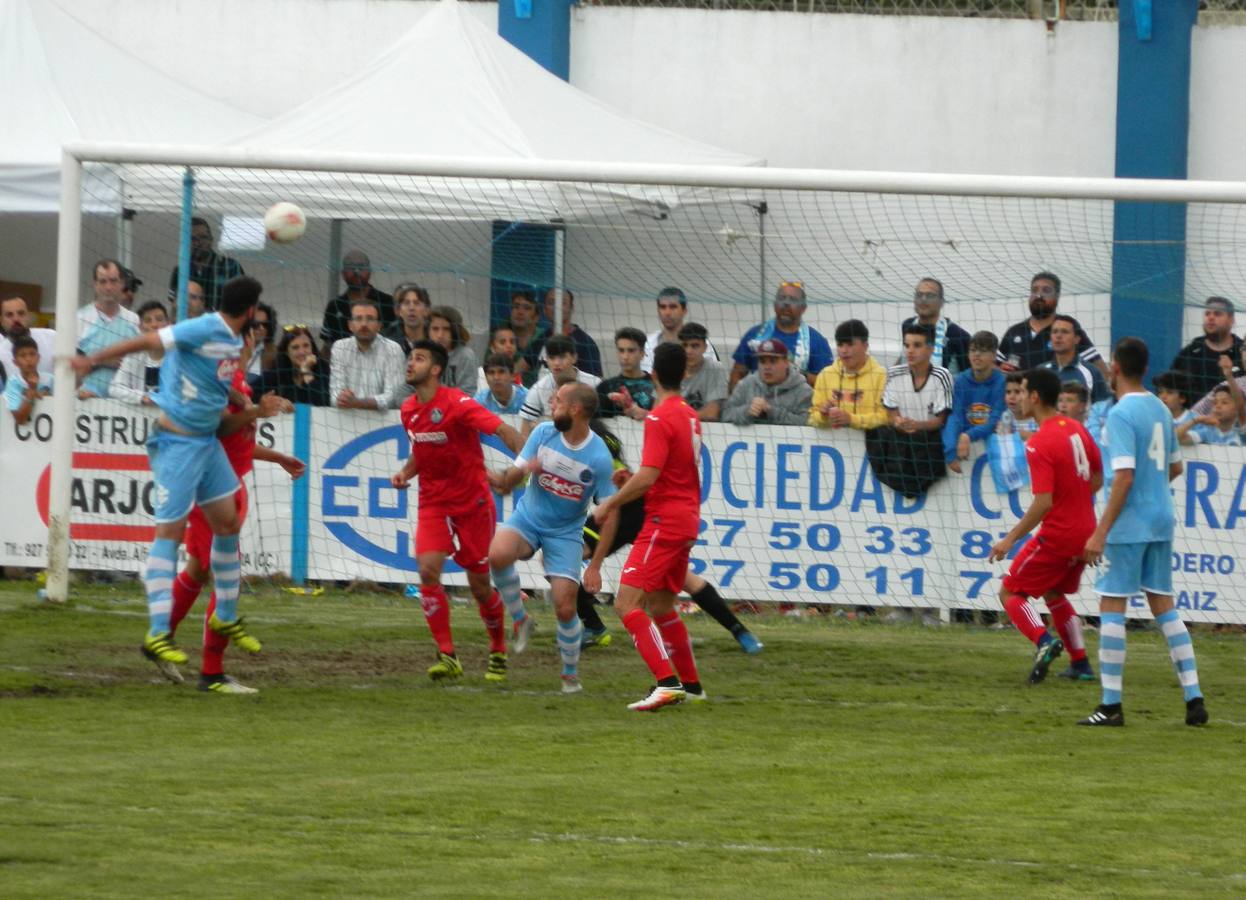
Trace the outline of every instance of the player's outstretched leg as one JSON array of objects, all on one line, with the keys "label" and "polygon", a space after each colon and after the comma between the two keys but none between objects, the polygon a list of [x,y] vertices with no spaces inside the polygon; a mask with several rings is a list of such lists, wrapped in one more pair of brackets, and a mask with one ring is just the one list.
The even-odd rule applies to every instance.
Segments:
[{"label": "player's outstretched leg", "polygon": [[536,626],[535,620],[525,609],[520,587],[520,580],[514,564],[517,559],[530,557],[535,549],[519,532],[503,525],[495,533],[489,549],[489,565],[492,579],[513,622],[513,631],[511,643],[511,651],[517,655],[525,651]]},{"label": "player's outstretched leg", "polygon": [[1078,681],[1095,681],[1095,673],[1087,658],[1082,631],[1081,620],[1066,597],[1059,592],[1049,592],[1044,598],[1052,617],[1052,621],[1069,654],[1070,666],[1059,673],[1060,677]]},{"label": "player's outstretched leg", "polygon": [[1101,703],[1091,715],[1079,721],[1078,725],[1118,727],[1124,724],[1122,705],[1123,669],[1126,652],[1126,630],[1124,612],[1101,611],[1100,622],[1100,646],[1099,655],[1102,692]]},{"label": "player's outstretched leg", "polygon": [[176,571],[177,540],[166,537],[156,537],[151,547],[144,575],[144,585],[147,596],[149,613],[149,628],[141,649],[144,656],[156,663],[178,665],[187,662],[187,655],[173,644],[170,629],[173,579]]},{"label": "player's outstretched leg", "polygon": [[1017,594],[1009,594],[1006,588],[1001,591],[1001,600],[1005,610],[1016,629],[1035,645],[1034,660],[1028,677],[1029,683],[1036,684],[1043,681],[1052,662],[1063,652],[1064,646],[1062,641],[1051,636],[1027,597]]},{"label": "player's outstretched leg", "polygon": [[583,625],[582,646],[594,646],[607,647],[612,641],[612,637],[596,609],[596,598],[582,587],[578,585],[576,602],[577,614]]},{"label": "player's outstretched leg", "polygon": [[732,612],[713,585],[697,576],[690,573],[685,578],[684,589],[698,606],[731,633],[746,653],[755,654],[762,652],[763,645]]},{"label": "player's outstretched leg", "polygon": [[[1161,629],[1167,643],[1170,657],[1182,688],[1186,707],[1186,725],[1197,726],[1207,724],[1208,718],[1199,681],[1195,655],[1189,632],[1176,609],[1170,607],[1154,619]],[[1172,598],[1164,598],[1170,605]]]},{"label": "player's outstretched leg", "polygon": [[486,680],[497,683],[505,681],[507,676],[507,650],[505,638],[505,608],[498,592],[491,587],[488,570],[486,570],[481,572],[468,572],[468,582],[490,642],[488,666],[485,675]]},{"label": "player's outstretched leg", "polygon": [[213,538],[210,562],[216,598],[216,609],[209,617],[208,626],[215,633],[235,643],[240,648],[250,653],[258,653],[261,649],[261,643],[246,631],[244,620],[237,614],[237,606],[240,589],[240,560],[237,534],[216,534]]},{"label": "player's outstretched leg", "polygon": [[616,612],[632,637],[637,650],[658,684],[642,701],[630,704],[628,708],[635,711],[655,711],[665,706],[682,702],[686,695],[682,685],[676,676],[670,659],[665,649],[663,638],[652,619],[643,607],[645,596],[639,587],[621,583],[615,604]]},{"label": "player's outstretched leg", "polygon": [[673,607],[663,612],[655,611],[653,616],[654,622],[663,638],[664,646],[688,698],[694,700],[703,701],[709,699],[701,684],[688,632],[677,610]]}]

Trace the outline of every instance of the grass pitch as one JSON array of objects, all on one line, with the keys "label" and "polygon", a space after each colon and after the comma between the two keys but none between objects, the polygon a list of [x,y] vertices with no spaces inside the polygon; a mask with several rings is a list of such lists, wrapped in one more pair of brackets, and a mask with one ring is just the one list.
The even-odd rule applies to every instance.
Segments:
[{"label": "grass pitch", "polygon": [[[475,610],[457,608],[453,619],[467,675],[458,687],[438,687],[423,677],[433,649],[416,603],[393,596],[332,594],[309,600],[266,589],[241,601],[265,653],[227,658],[228,670],[263,692],[253,697],[220,697],[162,683],[136,650],[146,623],[137,585],[85,589],[65,608],[38,604],[31,583],[0,583],[0,893],[7,897],[112,896],[878,896],[1171,896],[1246,891],[1242,846],[1246,744],[1246,637],[1199,633],[1194,640],[1213,723],[1201,731],[1183,726],[1183,703],[1158,632],[1130,633],[1125,678],[1126,729],[1074,728],[1098,701],[1098,686],[1053,678],[1033,689],[1024,684],[1030,653],[1017,633],[760,616],[749,622],[767,649],[750,658],[707,616],[688,617],[711,703],[639,715],[624,708],[648,689],[648,675],[617,622],[613,647],[585,651],[583,695],[560,696],[551,612],[536,609],[544,628],[501,688],[484,682],[485,638]],[[197,628],[186,623],[181,642],[190,650]]]}]

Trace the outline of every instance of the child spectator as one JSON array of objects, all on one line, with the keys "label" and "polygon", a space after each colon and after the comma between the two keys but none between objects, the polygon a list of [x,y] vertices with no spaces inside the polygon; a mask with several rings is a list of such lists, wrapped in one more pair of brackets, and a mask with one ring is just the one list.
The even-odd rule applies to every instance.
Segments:
[{"label": "child spectator", "polygon": [[652,409],[655,397],[653,382],[641,368],[646,337],[642,331],[633,327],[624,327],[617,330],[614,337],[616,351],[622,374],[604,380],[597,385],[599,400],[599,417],[606,418],[622,415],[638,421],[643,420],[647,411]]},{"label": "child spectator", "polygon": [[1230,446],[1246,446],[1246,419],[1243,415],[1244,404],[1242,392],[1233,379],[1226,384],[1218,385],[1212,392],[1212,413],[1196,416],[1177,429],[1178,439],[1183,444],[1214,444]]},{"label": "child spectator", "polygon": [[38,400],[50,396],[52,389],[52,376],[39,373],[38,368],[40,356],[37,343],[30,335],[25,334],[12,339],[13,360],[17,371],[9,373],[4,392],[7,407],[18,424],[24,424],[29,421]]},{"label": "child spectator", "polygon": [[1159,398],[1165,405],[1173,416],[1175,425],[1179,427],[1194,419],[1195,415],[1188,407],[1190,396],[1190,377],[1184,372],[1174,369],[1160,374],[1152,380]]},{"label": "child spectator", "polygon": [[513,357],[500,353],[491,353],[486,357],[483,372],[486,385],[477,392],[474,399],[488,410],[499,415],[517,415],[528,395],[528,389],[515,382],[514,363]]},{"label": "child spectator", "polygon": [[[124,358],[109,388],[109,398],[132,404],[151,406],[155,405],[151,395],[158,389],[160,368],[164,354],[163,348],[157,351],[137,352],[129,355]],[[157,331],[169,324],[168,312],[162,302],[154,300],[143,303],[137,311],[140,321],[140,332],[144,334]]]},{"label": "child spectator", "polygon": [[812,389],[797,367],[790,364],[787,345],[779,339],[768,338],[761,341],[755,351],[756,371],[747,375],[738,383],[728,399],[722,411],[722,421],[741,425],[760,424],[783,425],[805,425],[808,417],[812,396]]},{"label": "child spectator", "polygon": [[1088,405],[1090,394],[1085,384],[1079,381],[1067,381],[1062,384],[1058,398],[1058,412],[1084,425],[1087,419]]},{"label": "child spectator", "polygon": [[969,368],[956,376],[953,388],[953,408],[943,431],[944,452],[949,468],[956,472],[961,472],[961,461],[968,459],[972,442],[985,441],[994,431],[1005,410],[1005,375],[995,365],[998,340],[991,331],[979,331],[968,340],[968,357]]},{"label": "child spectator", "polygon": [[677,336],[687,355],[687,364],[681,390],[684,400],[696,411],[702,422],[719,420],[723,403],[727,398],[728,370],[718,359],[710,355],[713,351],[705,326],[695,322],[688,322],[681,326]]},{"label": "child spectator", "polygon": [[[492,328],[485,357],[499,354],[511,360],[511,367],[515,370],[513,374],[513,380],[516,385],[523,386],[523,379],[516,366],[517,342],[514,330],[508,322],[504,322]],[[484,385],[486,381],[486,374],[484,366],[477,370],[478,383]]]},{"label": "child spectator", "polygon": [[[547,370],[529,390],[528,395],[521,408],[520,417],[522,421],[521,433],[526,441],[527,436],[541,419],[550,414],[552,398],[558,386],[563,383],[583,383],[595,389],[601,379],[576,367],[577,357],[574,342],[565,335],[555,335],[548,338],[545,349]],[[518,369],[523,356],[522,350],[515,364]],[[559,381],[560,377],[567,381]]]},{"label": "child spectator", "polygon": [[1024,372],[1008,372],[1005,377],[1005,403],[1007,408],[1000,418],[994,433],[988,438],[987,445],[990,468],[997,491],[1004,494],[1029,484],[1028,464],[1025,458],[1025,441],[1037,430],[1033,419],[1018,419],[1023,392],[1022,384]]},{"label": "child spectator", "polygon": [[861,320],[851,319],[840,323],[835,332],[837,360],[822,369],[815,381],[808,424],[815,427],[830,428],[849,427],[866,431],[887,424],[889,415],[881,404],[888,371],[869,354],[869,330]]}]

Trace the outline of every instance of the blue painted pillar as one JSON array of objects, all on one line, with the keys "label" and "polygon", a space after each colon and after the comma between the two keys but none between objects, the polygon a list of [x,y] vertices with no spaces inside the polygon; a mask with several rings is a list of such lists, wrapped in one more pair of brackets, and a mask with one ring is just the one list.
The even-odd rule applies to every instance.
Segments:
[{"label": "blue painted pillar", "polygon": [[[1187,178],[1191,49],[1192,29],[1196,20],[1198,0],[1120,0],[1115,173],[1117,177],[1182,179]],[[1184,289],[1186,209],[1185,204],[1115,203],[1111,327],[1113,342],[1126,334],[1142,338],[1151,350],[1150,375],[1166,370],[1182,344]]]},{"label": "blue painted pillar", "polygon": [[498,31],[502,37],[559,78],[565,80],[569,79],[570,10],[574,0],[498,0]]}]

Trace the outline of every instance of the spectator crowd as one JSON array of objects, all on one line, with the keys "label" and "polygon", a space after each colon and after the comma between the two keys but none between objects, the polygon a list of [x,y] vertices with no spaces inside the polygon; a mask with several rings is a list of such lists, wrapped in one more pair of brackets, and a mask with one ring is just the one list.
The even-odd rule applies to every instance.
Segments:
[{"label": "spectator crowd", "polygon": [[[1077,320],[1058,311],[1062,283],[1056,274],[1041,271],[1030,280],[1027,316],[998,336],[987,330],[971,332],[945,315],[944,284],[928,276],[915,283],[912,316],[901,322],[902,356],[889,365],[871,355],[868,324],[854,318],[839,322],[831,341],[805,320],[809,300],[801,281],[784,281],[775,289],[772,318],[748,329],[724,358],[733,341],[689,319],[689,300],[682,288],[664,287],[656,294],[657,329],[622,326],[612,336],[618,374],[605,377],[599,345],[576,321],[575,295],[569,290],[513,291],[508,316],[491,328],[482,361],[470,346],[471,334],[458,308],[434,304],[428,291],[415,283],[398,284],[391,295],[374,286],[369,255],[352,249],[340,259],[344,291],[327,304],[320,327],[280,322],[276,308],[261,303],[248,338],[253,348],[245,375],[256,396],[272,394],[290,403],[372,410],[397,409],[409,393],[405,364],[412,344],[425,338],[442,344],[449,357],[444,382],[469,394],[494,412],[519,415],[525,434],[550,412],[551,399],[559,385],[577,380],[598,391],[601,416],[643,419],[656,398],[647,372],[657,345],[678,341],[688,353],[682,394],[703,420],[864,431],[870,463],[879,479],[909,497],[923,493],[949,470],[958,473],[976,443],[985,447],[996,487],[1006,491],[1026,484],[1025,443],[1035,425],[1019,417],[1022,373],[1037,366],[1054,370],[1061,381],[1060,412],[1086,424],[1097,441],[1113,399],[1103,358]],[[1218,296],[1206,300],[1201,333],[1152,382],[1176,420],[1181,443],[1246,444],[1246,375],[1232,301]],[[104,259],[93,268],[93,300],[78,311],[78,350],[85,354],[172,323],[165,301],[135,299],[142,280],[116,260]],[[53,384],[54,331],[32,326],[24,297],[0,297],[0,380],[9,410],[22,422],[59,386]],[[142,353],[88,373],[74,388],[79,398],[111,398],[137,405],[152,405],[162,355]],[[244,273],[240,263],[216,251],[209,222],[195,218],[186,308],[189,318],[214,311],[225,281]],[[170,296],[176,293],[179,271],[170,274]]]}]

